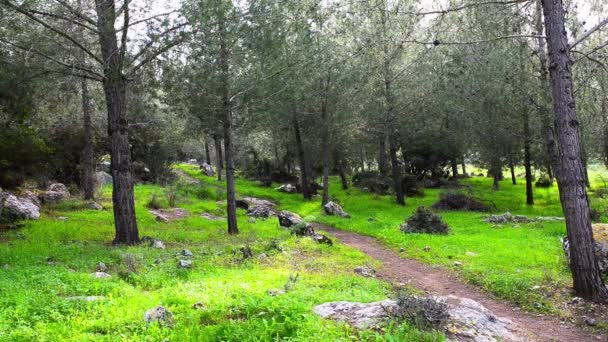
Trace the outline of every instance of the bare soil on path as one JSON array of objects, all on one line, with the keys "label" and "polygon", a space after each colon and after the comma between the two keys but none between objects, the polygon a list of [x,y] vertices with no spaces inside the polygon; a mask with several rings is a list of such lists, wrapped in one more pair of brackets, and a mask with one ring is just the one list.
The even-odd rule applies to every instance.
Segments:
[{"label": "bare soil on path", "polygon": [[355,248],[384,264],[377,274],[379,278],[395,282],[409,284],[432,295],[439,295],[443,296],[452,295],[459,297],[472,299],[482,304],[497,316],[509,319],[515,323],[520,337],[525,341],[558,341],[569,342],[608,341],[608,336],[601,334],[595,334],[585,327],[578,326],[568,322],[564,322],[555,317],[529,313],[522,310],[516,306],[499,299],[480,289],[463,282],[448,271],[435,268],[415,260],[403,258],[383,245],[374,238],[351,232],[339,230],[322,224],[316,223],[313,228],[328,232],[345,244]]}]

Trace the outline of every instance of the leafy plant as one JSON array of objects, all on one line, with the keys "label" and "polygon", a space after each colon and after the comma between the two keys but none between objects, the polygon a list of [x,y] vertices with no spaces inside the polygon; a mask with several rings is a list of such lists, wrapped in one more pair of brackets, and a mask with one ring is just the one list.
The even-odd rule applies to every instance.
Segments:
[{"label": "leafy plant", "polygon": [[440,234],[448,234],[450,229],[448,225],[444,222],[440,216],[427,209],[422,206],[419,206],[412,216],[408,219],[406,223],[401,226],[401,230],[406,233],[417,233]]}]

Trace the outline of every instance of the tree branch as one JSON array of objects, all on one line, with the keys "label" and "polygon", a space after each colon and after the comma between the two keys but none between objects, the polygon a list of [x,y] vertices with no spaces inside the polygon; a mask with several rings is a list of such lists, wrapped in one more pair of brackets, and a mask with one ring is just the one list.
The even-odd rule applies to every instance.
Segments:
[{"label": "tree branch", "polygon": [[38,23],[49,30],[61,36],[69,41],[74,45],[86,53],[103,66],[103,61],[97,56],[81,44],[75,39],[69,35],[56,28],[42,20],[38,18],[27,9],[22,8],[12,3],[8,0],[1,0],[1,4],[2,4],[24,15],[34,21]]},{"label": "tree branch", "polygon": [[75,15],[79,18],[81,18],[87,22],[94,27],[97,27],[97,22],[94,20],[86,16],[71,6],[65,1],[61,0],[55,0],[55,1],[63,6],[67,9],[73,14]]},{"label": "tree branch", "polygon": [[[188,25],[187,22],[175,26],[171,28],[164,31],[156,37],[142,47],[140,51],[134,55],[131,64],[132,65],[141,57],[149,51],[155,43],[159,42],[159,40],[173,32],[179,30],[179,29]],[[161,54],[169,50],[175,46],[184,42],[188,37],[184,36],[179,38],[154,52],[152,55],[144,59],[139,63],[135,65],[129,73],[132,73],[139,69],[156,57]]]},{"label": "tree branch", "polygon": [[87,29],[94,33],[98,33],[97,29],[91,26],[81,22],[72,18],[67,17],[51,13],[35,10],[29,10],[32,14],[36,14],[66,21],[82,27]]},{"label": "tree branch", "polygon": [[[168,51],[174,47],[184,42],[189,39],[188,34],[184,34],[184,35],[178,38],[155,51],[135,65],[125,74],[128,75],[132,75],[148,63],[153,60],[160,55]],[[149,50],[149,48],[145,48],[145,51],[141,51],[137,54],[137,58],[141,57],[142,53],[140,52],[145,52]],[[135,62],[136,58],[132,61]]]},{"label": "tree branch", "polygon": [[123,23],[123,27],[117,30],[119,32],[129,27],[135,26],[139,24],[144,23],[149,21],[160,17],[167,16],[174,13],[180,12],[176,10],[168,12],[159,14],[146,18],[132,22],[127,25]]},{"label": "tree branch", "polygon": [[443,10],[421,11],[395,11],[384,9],[382,10],[389,12],[397,14],[411,15],[416,16],[422,16],[440,14],[444,14],[452,12],[455,12],[471,8],[488,5],[509,5],[529,2],[531,0],[511,0],[501,1],[497,0],[495,1],[491,1],[475,2],[461,5]]},{"label": "tree branch", "polygon": [[596,31],[600,29],[608,24],[608,16],[595,26],[576,39],[571,43],[570,44],[570,49],[572,49],[589,37],[592,34]]},{"label": "tree branch", "polygon": [[540,35],[507,35],[509,36],[504,36],[474,41],[460,42],[442,42],[438,40],[431,42],[427,42],[416,40],[404,40],[400,43],[412,43],[424,45],[471,45],[487,43],[501,40],[521,38],[534,38],[539,39],[537,38],[543,39],[547,37]]},{"label": "tree branch", "polygon": [[127,47],[127,37],[130,17],[129,16],[129,10],[128,3],[129,5],[129,0],[124,0],[123,8],[124,6],[123,13],[124,13],[123,18],[125,28],[122,32],[121,42],[119,50],[120,62],[120,70],[123,70],[124,63]]}]

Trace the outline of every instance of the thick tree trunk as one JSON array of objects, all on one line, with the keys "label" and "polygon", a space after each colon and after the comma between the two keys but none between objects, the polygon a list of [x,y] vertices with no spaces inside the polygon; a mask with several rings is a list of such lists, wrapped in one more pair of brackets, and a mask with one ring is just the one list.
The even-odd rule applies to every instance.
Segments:
[{"label": "thick tree trunk", "polygon": [[235,174],[235,170],[233,157],[232,136],[232,103],[230,97],[229,53],[226,43],[226,34],[224,25],[223,16],[220,16],[219,24],[220,28],[220,56],[219,60],[221,69],[222,78],[223,128],[224,148],[226,171],[227,199],[227,211],[228,233],[234,235],[239,233],[237,224],[236,209]]},{"label": "thick tree trunk", "polygon": [[545,26],[550,62],[550,75],[555,117],[555,124],[559,149],[559,162],[556,167],[558,184],[562,206],[566,220],[566,224],[570,246],[570,266],[573,277],[574,289],[577,296],[598,302],[608,303],[608,290],[605,286],[600,275],[598,264],[594,252],[594,242],[591,224],[589,207],[581,158],[581,148],[573,89],[571,68],[572,64],[570,57],[563,5],[561,0],[541,0],[545,19]]},{"label": "thick tree trunk", "polygon": [[531,144],[529,114],[529,110],[525,109],[523,120],[524,128],[523,126],[524,140],[524,166],[525,170],[526,190],[526,205],[534,205],[533,184],[531,164]]},{"label": "thick tree trunk", "polygon": [[223,165],[222,159],[223,160],[222,150],[221,143],[221,139],[219,135],[214,135],[214,143],[216,159],[217,179],[219,181],[223,180],[222,179]]},{"label": "thick tree trunk", "polygon": [[329,135],[328,113],[327,102],[330,78],[328,76],[320,81],[321,99],[321,105],[320,109],[321,115],[321,148],[323,168],[323,184],[322,205],[329,203],[329,170],[330,166]]},{"label": "thick tree trunk", "polygon": [[209,144],[207,138],[205,138],[204,143],[205,155],[206,163],[210,165],[211,165],[211,160]]},{"label": "thick tree trunk", "polygon": [[515,171],[515,167],[514,163],[512,159],[510,159],[509,162],[510,173],[511,175],[512,184],[515,185],[517,184]]},{"label": "thick tree trunk", "polygon": [[105,78],[103,84],[108,114],[108,131],[110,143],[111,168],[113,180],[113,205],[115,228],[115,237],[113,243],[118,244],[134,244],[139,241],[139,237],[135,213],[131,156],[128,135],[128,126],[126,112],[126,80],[122,72],[121,64],[115,29],[115,5],[113,0],[96,0],[97,21],[102,57],[104,64],[104,74]]},{"label": "thick tree trunk", "polygon": [[457,179],[459,175],[458,174],[458,164],[456,160],[454,159],[455,160],[451,160],[452,176],[455,179]]},{"label": "thick tree trunk", "polygon": [[300,127],[299,122],[297,115],[294,110],[292,120],[293,118],[294,132],[295,138],[301,176],[301,185],[303,197],[308,200],[312,198],[312,194],[310,190],[310,184],[308,176],[308,169],[305,151],[302,140]]}]

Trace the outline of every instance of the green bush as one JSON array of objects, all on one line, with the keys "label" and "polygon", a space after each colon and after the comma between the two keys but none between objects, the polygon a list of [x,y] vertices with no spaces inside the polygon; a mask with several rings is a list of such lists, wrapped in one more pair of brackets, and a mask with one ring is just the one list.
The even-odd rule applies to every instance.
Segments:
[{"label": "green bush", "polygon": [[416,233],[439,234],[448,234],[450,229],[448,225],[444,222],[440,216],[427,209],[422,206],[419,206],[411,217],[409,217],[406,223],[401,226],[401,230],[406,233]]},{"label": "green bush", "polygon": [[553,179],[552,179],[546,175],[542,174],[539,178],[535,183],[535,186],[541,188],[548,188],[553,186]]}]

